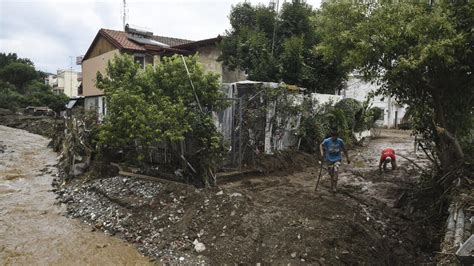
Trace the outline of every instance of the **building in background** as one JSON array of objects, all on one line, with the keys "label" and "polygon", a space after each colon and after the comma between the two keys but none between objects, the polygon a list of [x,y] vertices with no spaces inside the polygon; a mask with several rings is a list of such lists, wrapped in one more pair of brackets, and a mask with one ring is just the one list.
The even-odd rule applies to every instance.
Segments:
[{"label": "building in background", "polygon": [[[375,123],[381,127],[394,128],[398,127],[404,116],[406,112],[406,107],[397,103],[393,97],[387,96],[374,96],[371,101],[372,107],[378,107],[382,109],[384,116]],[[355,99],[361,102],[364,102],[370,94],[376,92],[380,86],[375,83],[365,82],[360,75],[356,73],[352,73],[349,77],[346,87],[340,93],[343,98],[350,98]]]},{"label": "building in background", "polygon": [[105,73],[105,69],[109,61],[117,54],[128,54],[132,56],[136,62],[142,66],[159,64],[162,57],[171,56],[175,54],[189,55],[199,53],[199,61],[203,66],[205,70],[215,72],[221,76],[221,82],[227,82],[227,83],[245,80],[245,76],[243,72],[239,71],[231,71],[225,67],[222,63],[217,61],[220,52],[217,46],[222,38],[218,36],[214,38],[197,41],[175,38],[159,36],[155,35],[151,32],[131,28],[127,25],[124,31],[119,31],[107,29],[100,29],[84,56],[80,58],[83,76],[81,88],[82,95],[85,99],[84,104],[86,109],[96,109],[100,116],[106,114],[106,106],[104,93],[96,87],[96,76],[97,72]]},{"label": "building in background", "polygon": [[46,84],[52,87],[53,92],[58,93],[63,93],[70,98],[78,97],[78,88],[80,84],[82,77],[82,73],[69,69],[64,70],[57,70],[57,74],[49,74],[45,79],[45,84]]},{"label": "building in background", "polygon": [[57,75],[52,73],[45,73],[46,75],[45,80],[45,84],[50,86],[53,87],[56,83],[57,85]]}]

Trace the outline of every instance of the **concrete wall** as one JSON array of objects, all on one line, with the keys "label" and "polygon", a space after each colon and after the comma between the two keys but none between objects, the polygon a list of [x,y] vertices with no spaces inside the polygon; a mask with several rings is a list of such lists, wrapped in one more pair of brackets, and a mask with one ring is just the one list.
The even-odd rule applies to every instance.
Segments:
[{"label": "concrete wall", "polygon": [[326,94],[312,93],[311,92],[311,97],[313,101],[316,101],[318,106],[321,106],[325,104],[331,103],[332,105],[340,101],[343,97],[339,95]]},{"label": "concrete wall", "polygon": [[[388,96],[376,96],[372,101],[372,106],[381,108],[384,112],[384,116],[382,120],[377,121],[377,125],[387,127],[389,128],[396,127],[401,121],[406,112],[406,108],[398,104],[392,97]],[[366,82],[356,75],[352,75],[349,79],[346,87],[341,93],[343,98],[350,98],[355,99],[362,102],[365,101],[368,94],[377,90],[380,86],[375,83]]]},{"label": "concrete wall", "polygon": [[223,83],[234,82],[242,81],[247,79],[246,75],[245,75],[244,71],[236,70],[233,71],[228,69],[226,66],[221,66],[223,67],[222,80]]},{"label": "concrete wall", "polygon": [[96,88],[96,76],[97,72],[102,72],[100,73],[105,74],[105,69],[109,60],[113,59],[114,55],[120,53],[118,49],[113,50],[95,57],[90,58],[82,62],[83,88],[83,96],[89,96],[102,95],[103,93],[102,91]]},{"label": "concrete wall", "polygon": [[214,46],[207,46],[205,47],[200,47],[198,50],[199,60],[198,58],[199,63],[201,63],[206,71],[211,71],[216,73],[222,76],[222,64],[219,62],[217,62],[217,58],[219,57],[220,53],[216,47]]},{"label": "concrete wall", "polygon": [[206,71],[211,71],[216,73],[220,75],[221,79],[219,80],[223,83],[231,83],[247,79],[242,71],[232,71],[227,68],[223,66],[222,62],[218,62],[217,60],[221,53],[218,48],[214,45],[207,46],[198,48],[199,60],[198,60],[203,66]]}]

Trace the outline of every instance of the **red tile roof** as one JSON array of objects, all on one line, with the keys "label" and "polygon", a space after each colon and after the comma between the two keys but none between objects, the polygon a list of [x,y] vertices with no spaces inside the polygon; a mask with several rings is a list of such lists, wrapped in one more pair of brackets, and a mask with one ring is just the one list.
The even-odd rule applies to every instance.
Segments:
[{"label": "red tile roof", "polygon": [[87,59],[94,45],[99,38],[99,35],[103,37],[113,44],[116,47],[121,50],[127,50],[140,52],[151,51],[156,52],[161,51],[161,52],[184,53],[188,53],[193,49],[202,45],[214,43],[220,41],[221,37],[198,41],[194,41],[183,39],[168,37],[154,35],[151,38],[159,42],[169,45],[171,47],[165,47],[150,45],[146,45],[137,43],[129,39],[127,33],[123,31],[112,30],[108,29],[100,29],[88,50],[84,56],[84,60]]},{"label": "red tile roof", "polygon": [[147,51],[141,45],[129,40],[126,32],[112,30],[106,29],[100,29],[99,34],[106,38],[108,40],[115,46],[120,49],[134,50],[139,51]]},{"label": "red tile roof", "polygon": [[[100,31],[113,40],[116,41],[116,45],[120,45],[120,48],[134,50],[144,50],[143,46],[128,39],[128,36],[126,32],[107,29],[101,29]],[[168,45],[171,47],[188,43],[191,43],[195,41],[190,40],[168,37],[155,35],[151,38],[157,41]]]}]

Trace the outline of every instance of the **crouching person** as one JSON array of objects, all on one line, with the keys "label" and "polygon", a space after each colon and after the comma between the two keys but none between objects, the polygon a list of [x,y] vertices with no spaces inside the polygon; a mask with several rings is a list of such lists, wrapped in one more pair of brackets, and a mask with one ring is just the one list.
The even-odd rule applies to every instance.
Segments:
[{"label": "crouching person", "polygon": [[390,148],[387,148],[382,151],[379,164],[379,171],[382,172],[382,166],[384,171],[384,173],[387,169],[387,164],[391,163],[392,170],[395,170],[397,167],[396,161],[396,157],[394,149]]}]

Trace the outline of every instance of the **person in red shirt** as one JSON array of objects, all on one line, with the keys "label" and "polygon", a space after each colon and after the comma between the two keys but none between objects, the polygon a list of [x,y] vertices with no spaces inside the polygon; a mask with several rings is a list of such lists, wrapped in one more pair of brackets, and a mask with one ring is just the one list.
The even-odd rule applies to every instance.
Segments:
[{"label": "person in red shirt", "polygon": [[382,151],[379,164],[379,170],[381,173],[382,169],[382,164],[383,166],[384,171],[386,171],[386,167],[388,163],[391,163],[392,169],[393,170],[395,170],[397,166],[396,163],[396,157],[394,149],[390,148],[387,148]]}]

